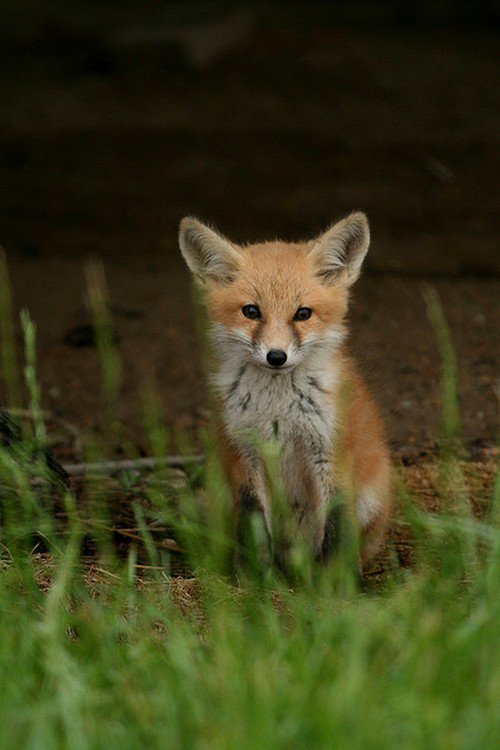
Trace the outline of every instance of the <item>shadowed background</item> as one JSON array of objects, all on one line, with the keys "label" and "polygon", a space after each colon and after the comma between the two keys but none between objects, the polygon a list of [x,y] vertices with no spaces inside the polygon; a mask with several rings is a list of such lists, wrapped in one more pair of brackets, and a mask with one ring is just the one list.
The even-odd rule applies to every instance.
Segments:
[{"label": "shadowed background", "polygon": [[177,223],[184,214],[193,212],[239,242],[279,237],[295,239],[313,236],[347,212],[362,208],[370,218],[373,238],[364,276],[355,288],[351,312],[351,346],[385,412],[393,447],[427,447],[435,442],[439,403],[439,359],[422,297],[422,284],[431,283],[438,289],[451,327],[459,362],[464,433],[469,445],[488,446],[497,435],[496,358],[498,351],[498,108],[496,11],[492,2],[369,2],[252,3],[80,2],[42,4],[24,0],[0,7],[0,241],[6,250],[17,308],[28,306],[39,328],[39,370],[45,407],[83,430],[97,425],[100,411],[97,357],[87,330],[84,265],[89,256],[104,259],[119,347],[124,364],[120,416],[141,446],[139,390],[145,377],[155,371],[167,425],[193,433],[208,417],[200,354],[190,303],[190,280],[176,246]]}]

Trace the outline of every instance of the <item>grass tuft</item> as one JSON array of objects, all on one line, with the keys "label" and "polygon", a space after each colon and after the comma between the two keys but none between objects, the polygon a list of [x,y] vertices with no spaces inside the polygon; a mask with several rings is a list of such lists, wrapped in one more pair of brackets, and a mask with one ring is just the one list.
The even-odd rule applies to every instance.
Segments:
[{"label": "grass tuft", "polygon": [[[215,459],[213,440],[206,436],[204,476],[195,475],[174,493],[161,469],[151,480],[147,506],[134,501],[134,476],[118,478],[131,497],[136,526],[133,543],[121,559],[112,549],[108,487],[96,476],[85,483],[95,511],[93,524],[85,517],[75,490],[58,490],[67,521],[64,527],[55,523],[52,495],[39,489],[52,483],[46,465],[34,476],[28,451],[0,445],[0,669],[0,748],[33,750],[154,748],[216,750],[290,750],[339,748],[381,750],[393,748],[450,750],[496,749],[500,742],[500,534],[497,528],[500,486],[497,479],[494,498],[483,499],[494,510],[477,520],[459,460],[445,450],[438,459],[433,476],[440,500],[433,514],[421,509],[406,485],[400,487],[400,526],[410,531],[416,565],[387,575],[378,593],[361,592],[353,577],[353,564],[317,573],[293,539],[278,480],[274,483],[276,538],[283,532],[291,578],[270,569],[267,575],[247,569],[237,580],[231,575],[236,552],[227,492]],[[89,270],[89,287],[98,324],[105,418],[113,426],[121,372],[112,341],[99,269]],[[429,291],[427,301],[443,359],[443,438],[448,446],[459,439],[456,364],[438,298]],[[174,531],[194,574],[188,578],[171,578],[167,550],[159,551],[150,520]],[[38,445],[45,434],[36,380],[34,325],[25,313],[26,373]],[[153,452],[161,455],[168,443],[152,387],[144,396],[145,426]],[[271,472],[277,459],[273,445],[261,447]],[[3,343],[4,363],[9,369],[13,343]],[[92,541],[96,545],[92,559],[82,557],[82,547]],[[261,528],[250,530],[256,545],[262,544]],[[148,554],[146,562],[138,561],[140,539]],[[4,381],[15,383],[9,371]]]}]

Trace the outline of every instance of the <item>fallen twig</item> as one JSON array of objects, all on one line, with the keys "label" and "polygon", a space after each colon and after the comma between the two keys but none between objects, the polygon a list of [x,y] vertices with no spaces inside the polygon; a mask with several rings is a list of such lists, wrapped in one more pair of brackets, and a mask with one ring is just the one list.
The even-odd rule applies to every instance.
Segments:
[{"label": "fallen twig", "polygon": [[190,455],[186,456],[178,455],[170,455],[163,458],[157,458],[147,457],[135,459],[129,459],[106,461],[92,463],[64,464],[63,467],[69,476],[81,476],[91,474],[104,474],[111,475],[118,472],[148,470],[164,467],[179,467],[196,464],[201,464],[205,458],[201,455]]}]

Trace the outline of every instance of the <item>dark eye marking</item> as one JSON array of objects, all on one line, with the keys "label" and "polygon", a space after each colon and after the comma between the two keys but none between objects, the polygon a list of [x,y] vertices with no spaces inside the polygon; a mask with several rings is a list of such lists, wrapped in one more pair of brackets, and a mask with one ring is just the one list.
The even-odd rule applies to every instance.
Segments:
[{"label": "dark eye marking", "polygon": [[295,312],[294,320],[297,321],[304,321],[308,320],[311,316],[312,312],[311,308],[305,307],[299,307],[296,313]]},{"label": "dark eye marking", "polygon": [[248,304],[242,307],[242,312],[245,317],[249,319],[255,320],[261,318],[261,313],[259,308],[255,305]]}]

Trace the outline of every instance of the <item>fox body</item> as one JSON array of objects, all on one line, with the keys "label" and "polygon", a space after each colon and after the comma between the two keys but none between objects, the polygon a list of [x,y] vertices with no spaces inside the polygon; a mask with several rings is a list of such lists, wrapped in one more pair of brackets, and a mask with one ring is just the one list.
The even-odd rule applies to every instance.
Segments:
[{"label": "fox body", "polygon": [[375,553],[384,537],[390,516],[390,461],[382,424],[375,405],[345,348],[345,321],[350,287],[358,276],[369,245],[369,227],[364,213],[351,214],[314,240],[302,243],[270,242],[239,247],[195,219],[186,217],[180,225],[179,246],[190,269],[205,285],[216,364],[213,380],[217,399],[221,456],[232,490],[237,515],[256,510],[263,512],[269,531],[271,511],[264,468],[255,445],[257,440],[279,440],[282,446],[283,483],[291,505],[298,512],[299,523],[316,556],[326,559],[330,552],[329,515],[333,499],[340,494],[348,499],[361,536],[361,559],[363,563]]}]

